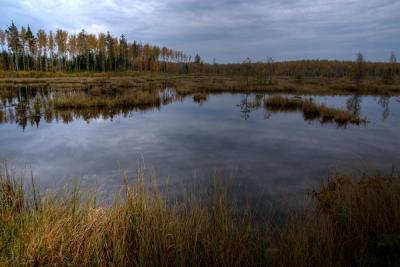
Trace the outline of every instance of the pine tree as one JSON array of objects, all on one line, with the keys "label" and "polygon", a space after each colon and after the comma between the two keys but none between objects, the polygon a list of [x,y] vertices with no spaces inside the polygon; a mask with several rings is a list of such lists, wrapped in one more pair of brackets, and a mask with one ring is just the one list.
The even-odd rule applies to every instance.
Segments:
[{"label": "pine tree", "polygon": [[35,61],[34,60],[36,52],[36,40],[31,30],[29,25],[28,25],[26,34],[26,38],[28,43],[28,56],[29,54],[28,61],[28,70],[35,67],[34,65]]},{"label": "pine tree", "polygon": [[92,34],[88,34],[87,37],[88,46],[89,56],[90,62],[92,62],[92,68],[89,67],[89,71],[90,69],[94,70],[96,69],[97,59],[96,61],[96,56],[98,53],[98,41],[96,35]]},{"label": "pine tree", "polygon": [[11,24],[6,31],[8,47],[10,49],[11,53],[11,61],[15,70],[18,71],[19,69],[19,61],[18,61],[20,50],[20,45],[19,34],[18,30],[13,21],[12,22]]},{"label": "pine tree", "polygon": [[26,52],[25,54],[27,43],[27,30],[23,27],[21,27],[20,34],[21,53],[22,59],[22,66],[23,70],[26,70],[26,62],[25,58]]},{"label": "pine tree", "polygon": [[128,45],[125,36],[122,34],[119,41],[119,61],[122,70],[127,70],[127,61],[128,49]]},{"label": "pine tree", "polygon": [[106,41],[107,59],[107,70],[110,71],[113,69],[114,55],[114,40],[109,32],[107,32]]}]

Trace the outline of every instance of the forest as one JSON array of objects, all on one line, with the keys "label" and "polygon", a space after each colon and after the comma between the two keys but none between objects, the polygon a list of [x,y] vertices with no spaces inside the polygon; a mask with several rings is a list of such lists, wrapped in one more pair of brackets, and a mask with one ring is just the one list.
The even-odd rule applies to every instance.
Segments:
[{"label": "forest", "polygon": [[19,28],[11,21],[11,25],[0,31],[1,52],[0,57],[0,70],[7,71],[33,71],[50,72],[54,71],[75,72],[85,71],[98,72],[133,71],[145,71],[171,73],[194,73],[198,72],[250,76],[257,76],[270,84],[275,76],[293,76],[300,80],[304,77],[351,78],[358,81],[365,77],[382,79],[387,83],[391,83],[400,72],[400,68],[395,53],[391,52],[388,58],[388,62],[370,62],[365,60],[362,53],[356,54],[355,61],[321,60],[275,61],[270,57],[266,57],[265,61],[252,62],[248,57],[242,63],[222,64],[203,62],[202,58],[197,54],[193,57],[185,52],[137,41],[129,42],[123,34],[118,38],[109,32],[96,35],[89,33],[84,30],[76,34],[60,29],[47,32],[40,28],[35,35],[29,26]]},{"label": "forest", "polygon": [[135,41],[132,43],[127,41],[123,34],[119,39],[107,32],[107,34],[101,33],[97,35],[91,34],[83,30],[77,34],[69,34],[66,30],[59,29],[47,32],[39,28],[35,36],[29,25],[20,29],[12,22],[10,26],[5,30],[0,29],[0,39],[2,50],[0,61],[0,69],[12,71],[30,71],[34,70],[39,71],[98,71],[102,72],[109,71],[123,71],[127,70],[144,71],[169,71],[169,63],[186,62],[190,60],[186,54],[181,51],[177,51],[164,47],[160,47]]}]

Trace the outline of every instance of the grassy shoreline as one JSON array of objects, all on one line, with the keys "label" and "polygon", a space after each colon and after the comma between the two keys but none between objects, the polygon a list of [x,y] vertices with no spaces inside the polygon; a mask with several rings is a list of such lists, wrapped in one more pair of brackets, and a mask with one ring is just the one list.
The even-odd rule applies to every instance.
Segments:
[{"label": "grassy shoreline", "polygon": [[39,194],[33,186],[31,192],[26,192],[21,182],[5,172],[0,175],[0,221],[2,228],[0,234],[0,265],[51,266],[55,265],[92,266],[278,266],[393,266],[400,263],[400,254],[397,248],[400,243],[400,173],[384,176],[377,174],[363,174],[353,177],[337,174],[312,193],[312,204],[290,215],[273,235],[271,230],[275,227],[267,218],[257,225],[253,224],[251,211],[244,211],[237,217],[233,206],[228,203],[226,189],[216,188],[211,194],[211,203],[204,203],[200,200],[167,204],[165,197],[155,189],[146,189],[146,178],[139,170],[134,184],[125,186],[115,198],[113,204],[107,207],[96,206],[94,197],[76,190],[61,195]]},{"label": "grassy shoreline", "polygon": [[176,74],[141,72],[94,73],[89,72],[77,73],[32,73],[30,76],[29,72],[24,74],[18,73],[13,76],[9,73],[0,75],[0,87],[8,87],[39,86],[63,89],[77,88],[83,89],[95,86],[112,86],[124,88],[128,88],[141,87],[148,84],[157,85],[164,85],[176,88],[183,94],[188,94],[214,92],[245,92],[286,93],[313,94],[336,95],[362,94],[367,95],[400,95],[400,82],[396,80],[389,84],[379,79],[365,79],[360,85],[356,86],[353,80],[345,79],[332,79],[317,77],[305,77],[300,83],[295,77],[287,76],[277,77],[270,83],[266,83],[259,80],[255,77],[250,77],[216,74],[195,73],[191,74]]}]

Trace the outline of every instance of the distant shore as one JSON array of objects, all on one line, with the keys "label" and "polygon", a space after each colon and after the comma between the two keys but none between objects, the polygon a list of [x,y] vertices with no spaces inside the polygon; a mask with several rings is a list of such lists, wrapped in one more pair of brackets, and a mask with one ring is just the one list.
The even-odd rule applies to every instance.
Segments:
[{"label": "distant shore", "polygon": [[355,84],[352,79],[340,78],[304,77],[301,78],[293,76],[276,76],[272,80],[267,82],[260,80],[253,76],[249,77],[238,75],[199,73],[185,74],[175,74],[144,72],[129,72],[108,72],[104,73],[88,72],[79,72],[75,73],[61,72],[0,72],[0,89],[6,87],[37,86],[49,86],[56,89],[69,88],[85,88],[89,87],[111,85],[129,88],[140,87],[151,85],[158,86],[172,87],[182,93],[191,94],[201,92],[250,92],[281,93],[311,94],[330,95],[349,95],[353,94],[368,95],[400,95],[400,81],[396,80],[390,83],[386,83],[379,79],[366,78],[359,84]]}]

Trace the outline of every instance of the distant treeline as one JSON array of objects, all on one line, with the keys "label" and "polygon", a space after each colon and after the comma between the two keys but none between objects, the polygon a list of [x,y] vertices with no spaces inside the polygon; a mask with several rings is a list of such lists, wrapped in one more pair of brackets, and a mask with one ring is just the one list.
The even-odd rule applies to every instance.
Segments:
[{"label": "distant treeline", "polygon": [[196,72],[230,74],[235,75],[256,76],[265,81],[271,82],[275,76],[286,76],[311,77],[338,78],[352,78],[359,82],[363,77],[374,78],[381,78],[388,82],[392,81],[400,72],[400,68],[394,53],[390,55],[387,62],[366,62],[362,54],[358,54],[355,61],[311,60],[306,60],[282,62],[274,62],[272,58],[267,58],[265,62],[251,62],[249,58],[241,63],[231,64],[204,63],[198,54],[193,58],[181,51],[138,42],[128,42],[123,34],[118,39],[108,32],[96,35],[88,33],[84,30],[76,34],[70,34],[66,31],[59,29],[54,32],[47,32],[39,29],[35,36],[29,26],[18,29],[13,22],[4,31],[0,29],[0,42],[2,50],[0,56],[0,70],[17,71],[23,70],[28,71],[34,70],[39,71],[97,71],[101,72],[114,71],[142,71],[190,73]]},{"label": "distant treeline", "polygon": [[13,23],[4,30],[0,29],[0,42],[2,50],[0,61],[0,70],[18,71],[22,70],[27,71],[35,70],[40,71],[118,71],[132,70],[137,71],[176,71],[176,64],[179,62],[187,63],[191,60],[185,53],[167,48],[134,41],[133,43],[127,41],[124,35],[119,38],[115,37],[108,32],[107,34],[101,33],[97,35],[91,34],[83,30],[77,34],[69,34],[66,30],[59,29],[54,32],[47,32],[40,29],[35,36],[29,26],[19,29]]},{"label": "distant treeline", "polygon": [[256,62],[252,63],[250,60],[246,60],[242,63],[238,64],[227,64],[209,65],[203,68],[208,72],[212,72],[213,68],[219,72],[231,74],[236,74],[240,73],[245,74],[255,74],[267,76],[295,76],[300,75],[306,77],[346,78],[347,77],[361,76],[368,77],[377,77],[394,76],[400,74],[400,66],[397,62],[395,56],[392,52],[389,62],[372,62],[364,61],[362,54],[358,54],[355,61],[321,60],[305,60],[278,62],[275,62],[270,59],[266,62]]}]

